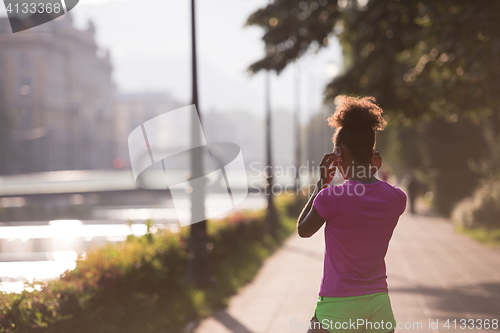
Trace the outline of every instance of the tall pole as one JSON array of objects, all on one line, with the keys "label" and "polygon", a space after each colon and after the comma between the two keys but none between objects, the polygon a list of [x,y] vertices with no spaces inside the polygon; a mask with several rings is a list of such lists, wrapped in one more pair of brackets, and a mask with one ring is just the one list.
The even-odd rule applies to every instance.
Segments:
[{"label": "tall pole", "polygon": [[[187,270],[189,282],[195,284],[201,288],[210,284],[211,268],[209,254],[207,247],[207,235],[206,220],[199,221],[200,212],[205,217],[205,187],[203,183],[198,180],[196,181],[191,180],[191,222],[187,259]],[[192,104],[196,105],[198,119],[193,116],[191,123],[192,147],[198,147],[202,141],[201,134],[199,129],[198,118],[201,124],[200,106],[198,98],[197,64],[196,39],[195,0],[191,0],[192,30]],[[203,168],[202,161],[203,163],[202,154],[199,150],[191,149],[191,163],[192,175],[198,175],[202,174]]]},{"label": "tall pole", "polygon": [[[265,192],[267,200],[266,231],[276,238],[277,237],[278,225],[276,210],[274,204],[273,186],[274,182],[273,174],[272,147],[272,134],[271,101],[270,72],[266,70],[265,85],[266,123],[266,160],[267,182]],[[272,0],[268,0],[268,5],[272,4]]]},{"label": "tall pole", "polygon": [[295,159],[296,157],[295,166],[295,180],[296,196],[300,188],[300,178],[301,156],[301,135],[300,112],[300,101],[301,103],[300,96],[301,87],[300,80],[300,67],[298,62],[296,63],[295,90],[295,110],[294,114],[296,139],[295,145]]},{"label": "tall pole", "polygon": [[272,129],[271,108],[270,73],[266,71],[266,85],[265,83],[266,95],[265,99],[266,101],[266,161],[267,181],[266,192],[268,206],[267,208],[266,225],[266,229],[272,236],[277,237],[277,217],[275,208],[274,203],[274,197],[272,189],[273,187],[273,172],[272,149]]},{"label": "tall pole", "polygon": [[[308,113],[310,113],[311,124],[312,132],[310,135],[311,138],[315,144],[312,147],[314,152],[312,156],[314,156],[313,158],[314,162],[321,162],[316,160],[323,155],[322,150],[322,144],[320,148],[318,143],[321,139],[321,135],[318,134],[320,129],[318,124],[318,120],[315,114],[314,102],[313,95],[313,91],[314,77],[312,71],[308,74],[307,83],[307,97],[309,108]],[[314,173],[316,168],[312,165],[309,167],[314,179],[316,176]]]}]

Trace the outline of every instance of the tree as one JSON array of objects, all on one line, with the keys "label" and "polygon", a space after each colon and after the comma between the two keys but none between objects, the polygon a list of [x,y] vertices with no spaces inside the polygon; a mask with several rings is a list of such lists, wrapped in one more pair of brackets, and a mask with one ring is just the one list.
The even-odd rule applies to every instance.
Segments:
[{"label": "tree", "polygon": [[249,71],[274,70],[279,73],[291,62],[300,57],[309,49],[320,49],[328,44],[328,36],[337,36],[343,47],[346,66],[342,74],[337,77],[325,88],[325,100],[331,100],[340,94],[372,95],[390,112],[413,118],[457,114],[496,108],[500,107],[500,96],[497,92],[500,87],[500,2],[485,0],[474,1],[446,0],[437,1],[429,0],[406,1],[388,0],[369,0],[364,7],[357,5],[362,1],[346,0],[301,0],[278,0],[254,13],[248,19],[247,24],[262,26],[266,31],[263,37],[266,47],[265,57],[251,65]]},{"label": "tree", "polygon": [[[500,168],[498,152],[500,143],[500,75],[500,2],[484,0],[475,1],[459,0],[419,0],[413,1],[379,0],[358,1],[352,0],[276,0],[271,4],[253,13],[248,19],[247,24],[264,27],[265,56],[250,66],[249,71],[274,70],[279,73],[290,63],[299,58],[309,49],[320,49],[328,44],[328,37],[337,37],[343,47],[345,68],[342,73],[325,87],[325,102],[332,102],[339,94],[369,95],[374,96],[385,111],[390,124],[398,131],[405,131],[401,124],[420,127],[416,134],[422,136],[419,140],[421,156],[417,159],[426,160],[419,167],[436,170],[433,182],[438,183],[436,178],[447,174],[448,180],[436,191],[441,195],[435,202],[442,202],[441,209],[447,213],[455,201],[469,194],[471,185],[466,188],[458,186],[463,173],[450,178],[449,165],[434,148],[443,142],[424,139],[445,130],[450,136],[440,137],[456,145],[450,150],[460,154],[446,154],[456,162],[451,166],[460,169],[472,160],[473,164],[483,157],[478,155],[474,149],[456,150],[460,136],[475,136],[469,141],[490,146],[488,174],[498,173]],[[450,130],[455,124],[458,129]],[[448,192],[442,187],[448,186]]]}]

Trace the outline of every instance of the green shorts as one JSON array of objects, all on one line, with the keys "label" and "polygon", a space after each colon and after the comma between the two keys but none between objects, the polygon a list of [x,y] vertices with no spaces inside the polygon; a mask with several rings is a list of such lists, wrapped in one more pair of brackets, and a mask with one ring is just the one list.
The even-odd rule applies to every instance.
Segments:
[{"label": "green shorts", "polygon": [[348,297],[325,297],[319,296],[313,317],[316,317],[323,328],[333,333],[359,333],[363,332],[376,333],[384,333],[392,331],[396,326],[396,322],[393,314],[388,292],[382,292],[373,294]]}]

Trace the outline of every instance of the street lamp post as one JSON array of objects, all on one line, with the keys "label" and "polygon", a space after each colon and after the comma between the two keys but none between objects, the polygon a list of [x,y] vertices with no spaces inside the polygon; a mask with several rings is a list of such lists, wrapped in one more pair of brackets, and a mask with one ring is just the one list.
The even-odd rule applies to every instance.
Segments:
[{"label": "street lamp post", "polygon": [[300,194],[299,193],[300,187],[300,179],[301,145],[301,141],[300,108],[300,94],[301,90],[300,77],[300,67],[298,61],[296,64],[295,91],[295,109],[294,116],[296,137],[295,148],[295,159],[296,157],[295,166],[295,183],[296,195]]},{"label": "street lamp post", "polygon": [[[191,223],[188,247],[187,260],[187,270],[189,282],[201,287],[209,285],[211,274],[211,268],[207,246],[208,241],[207,234],[206,219],[198,223],[200,211],[204,217],[205,207],[205,186],[201,181],[194,182],[192,178],[190,183],[191,187]],[[198,117],[193,116],[191,123],[192,147],[198,147],[202,141],[202,136],[199,125],[202,121],[198,96],[197,65],[196,42],[195,0],[191,0],[192,30],[192,102],[196,107]],[[191,149],[191,175],[200,175],[203,171],[203,160],[201,151],[197,149]]]},{"label": "street lamp post", "polygon": [[[334,80],[337,76],[339,74],[340,68],[336,61],[331,61],[327,63],[326,69],[326,73],[329,79],[330,80]],[[326,142],[327,146],[325,150],[326,151],[332,149],[330,138],[326,137],[328,132],[327,130],[328,126],[324,126],[325,132],[324,142]],[[328,117],[328,113],[329,111],[328,106],[324,105],[325,118]]]},{"label": "street lamp post", "polygon": [[267,181],[265,193],[266,193],[267,201],[266,229],[272,236],[277,237],[277,216],[274,204],[274,197],[272,189],[274,181],[273,176],[272,147],[272,130],[271,107],[270,74],[268,70],[266,73],[266,82],[265,86],[266,92],[266,163]]}]

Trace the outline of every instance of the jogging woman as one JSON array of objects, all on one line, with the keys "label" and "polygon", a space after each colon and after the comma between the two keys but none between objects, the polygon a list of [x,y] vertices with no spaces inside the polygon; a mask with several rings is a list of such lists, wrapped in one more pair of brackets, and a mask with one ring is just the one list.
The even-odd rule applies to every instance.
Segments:
[{"label": "jogging woman", "polygon": [[[335,148],[333,153],[324,155],[320,168],[321,174],[314,193],[300,215],[297,226],[299,235],[303,237],[309,237],[315,234],[325,222],[325,250],[323,274],[318,299],[308,332],[363,332],[378,333],[393,332],[396,326],[388,293],[385,258],[389,243],[400,216],[404,212],[406,205],[406,195],[400,189],[374,177],[381,163],[380,155],[374,151],[376,140],[376,131],[384,129],[386,123],[382,116],[383,112],[372,97],[358,98],[344,96],[334,115],[328,119],[330,126],[337,128],[333,139]],[[340,186],[328,186],[334,176],[337,169],[346,181]]]}]

